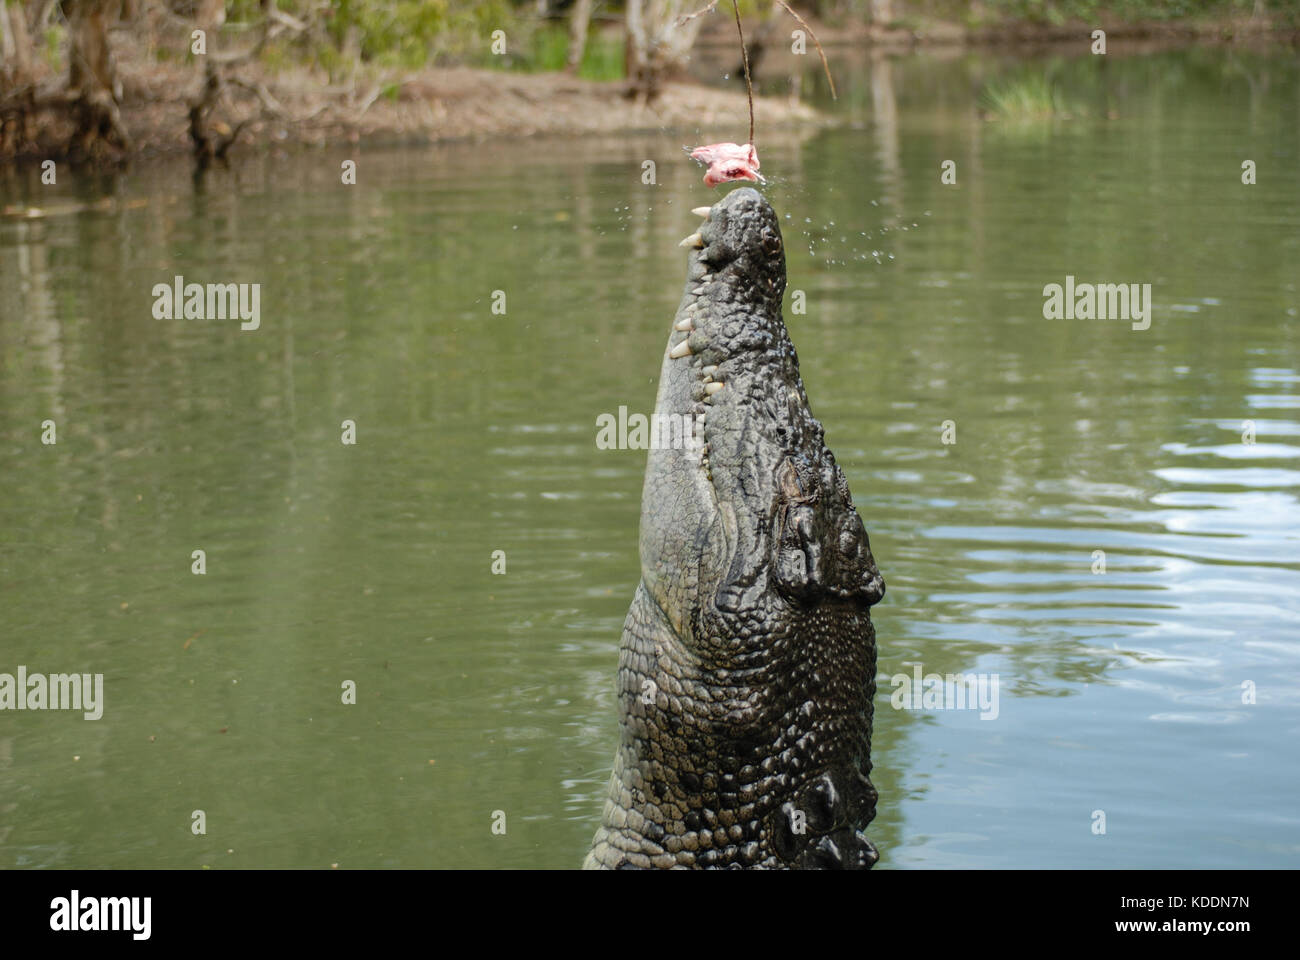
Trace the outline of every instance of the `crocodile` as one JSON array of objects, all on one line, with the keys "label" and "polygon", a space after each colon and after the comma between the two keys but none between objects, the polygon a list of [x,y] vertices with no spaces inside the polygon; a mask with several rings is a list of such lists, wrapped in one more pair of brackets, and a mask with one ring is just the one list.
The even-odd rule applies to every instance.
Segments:
[{"label": "crocodile", "polygon": [[824,427],[813,417],[781,309],[787,279],[783,241],[776,213],[760,192],[745,186],[694,212],[705,218],[700,230],[682,242],[689,251],[687,280],[663,360],[655,413],[692,423],[688,442],[651,445],[643,487],[639,542],[641,577],[622,631],[618,673],[620,733],[601,824],[583,864],[587,868],[871,868],[879,854],[864,832],[875,813],[877,794],[869,778],[876,649],[869,609],[886,590],[844,475],[824,441]]}]

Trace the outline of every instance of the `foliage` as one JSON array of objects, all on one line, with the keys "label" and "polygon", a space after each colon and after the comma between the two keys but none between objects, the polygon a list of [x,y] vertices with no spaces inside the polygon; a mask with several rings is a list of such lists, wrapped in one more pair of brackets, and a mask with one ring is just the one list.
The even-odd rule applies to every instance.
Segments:
[{"label": "foliage", "polygon": [[1039,71],[1008,78],[996,78],[987,82],[979,97],[980,107],[994,118],[1015,122],[1032,122],[1079,115],[1079,111],[1066,97],[1052,79]]},{"label": "foliage", "polygon": [[[474,59],[488,49],[493,30],[501,29],[512,35],[521,27],[518,9],[524,4],[507,0],[329,0],[321,17],[326,44],[317,43],[311,52],[333,73],[353,53],[363,62],[383,66],[415,68],[443,58]],[[229,22],[257,22],[262,16],[258,0],[234,0],[227,5]],[[279,0],[277,8],[299,19],[306,19],[321,5],[310,0]]]},{"label": "foliage", "polygon": [[[582,78],[597,80],[611,80],[624,77],[624,50],[621,35],[613,36],[599,32],[591,32],[588,37],[578,74]],[[542,26],[534,32],[526,53],[511,65],[516,68],[531,71],[551,71],[564,69],[569,41],[568,29],[562,26],[551,24]]]}]

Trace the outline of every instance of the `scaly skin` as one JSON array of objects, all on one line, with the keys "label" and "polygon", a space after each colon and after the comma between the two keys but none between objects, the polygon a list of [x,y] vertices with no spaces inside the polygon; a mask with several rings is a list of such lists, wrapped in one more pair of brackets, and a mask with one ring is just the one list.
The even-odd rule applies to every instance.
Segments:
[{"label": "scaly skin", "polygon": [[602,821],[584,868],[661,867],[869,868],[879,856],[863,832],[875,813],[876,793],[869,780],[876,644],[868,608],[883,596],[884,586],[843,474],[823,442],[823,428],[812,415],[780,309],[787,277],[777,216],[758,191],[741,187],[712,206],[690,255],[688,279],[662,368],[655,414],[695,415],[700,449],[651,449],[643,489],[640,542],[642,577],[625,624],[619,659],[620,741]]}]

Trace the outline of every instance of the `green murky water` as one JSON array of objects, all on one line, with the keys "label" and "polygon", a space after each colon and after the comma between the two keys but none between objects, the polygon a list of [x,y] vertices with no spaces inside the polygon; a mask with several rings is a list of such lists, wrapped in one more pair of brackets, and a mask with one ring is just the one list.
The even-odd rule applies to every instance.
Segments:
[{"label": "green murky water", "polygon": [[[0,671],[103,673],[103,719],[67,712],[0,712],[0,866],[577,866],[596,825],[616,733],[613,680],[620,627],[637,579],[636,532],[644,452],[596,448],[597,415],[648,411],[685,264],[675,241],[694,228],[689,209],[714,199],[679,146],[737,136],[737,130],[381,152],[339,149],[246,158],[196,181],[186,165],[142,165],[120,176],[0,172],[0,200],[45,207],[46,218],[0,222]],[[758,133],[770,196],[785,221],[791,288],[805,293],[807,314],[787,316],[814,408],[853,488],[890,591],[876,611],[881,675],[874,756],[882,802],[872,832],[888,866],[1300,866],[1300,503],[1300,74],[1293,56],[1193,52],[1020,63],[981,57],[845,63],[839,129]],[[155,320],[152,287],[180,274],[188,281],[261,283],[261,328],[244,333],[236,320]],[[999,713],[891,710],[889,675],[923,670],[998,674]],[[1152,284],[1150,329],[1119,320],[1043,320],[1043,285],[1077,281]],[[1046,71],[1069,104],[1069,118],[983,121],[976,111],[986,79]],[[339,164],[358,158],[359,184],[342,186]],[[1240,183],[1245,159],[1257,162],[1257,186]],[[657,185],[640,182],[645,159],[657,160]],[[940,183],[942,161],[955,161],[957,185]],[[41,444],[42,421],[56,422],[57,444]],[[341,443],[342,421],[356,422],[356,445]],[[194,550],[206,551],[206,575],[191,574]],[[206,835],[191,833],[193,811],[205,811]],[[343,682],[356,683],[356,705],[341,704]],[[112,209],[67,210],[109,196]]]}]

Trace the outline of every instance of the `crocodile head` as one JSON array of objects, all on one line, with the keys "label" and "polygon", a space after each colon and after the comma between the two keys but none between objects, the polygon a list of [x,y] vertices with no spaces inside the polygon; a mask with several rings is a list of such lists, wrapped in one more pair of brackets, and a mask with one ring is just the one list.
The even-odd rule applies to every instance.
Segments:
[{"label": "crocodile head", "polygon": [[661,445],[649,453],[642,500],[640,547],[642,581],[625,626],[620,658],[621,741],[602,827],[587,862],[591,866],[871,866],[877,854],[862,832],[874,814],[876,794],[868,779],[876,646],[868,609],[885,590],[845,479],[814,419],[780,310],[786,281],[783,241],[774,210],[756,190],[741,187],[707,209],[701,231],[690,238],[688,278],[664,358],[655,417],[687,418],[694,426],[693,443]]}]

